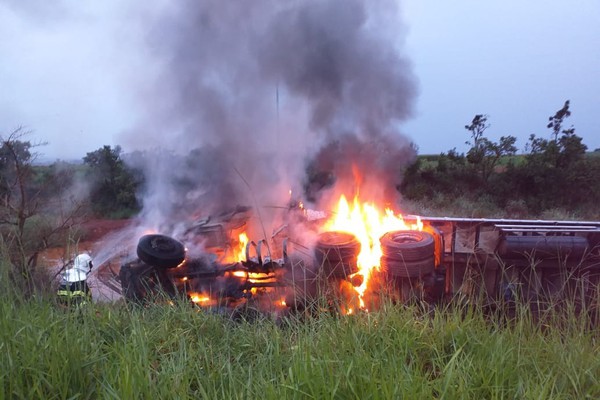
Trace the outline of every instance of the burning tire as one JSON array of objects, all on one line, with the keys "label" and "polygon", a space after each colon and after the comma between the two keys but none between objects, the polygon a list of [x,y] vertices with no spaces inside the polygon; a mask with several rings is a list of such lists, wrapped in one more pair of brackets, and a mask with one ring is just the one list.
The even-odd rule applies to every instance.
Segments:
[{"label": "burning tire", "polygon": [[380,240],[383,256],[381,259],[381,268],[391,276],[396,277],[411,278],[420,277],[432,273],[435,267],[435,245],[433,236],[426,232],[407,230],[409,231],[395,231],[386,233]]},{"label": "burning tire", "polygon": [[359,252],[360,254],[361,245],[357,238],[353,235],[345,232],[332,231],[320,234],[315,249],[315,256],[318,266],[322,267],[327,276],[344,278],[347,276],[358,272],[357,259]]},{"label": "burning tire", "polygon": [[183,262],[185,258],[185,248],[182,243],[168,236],[156,234],[141,236],[137,248],[137,254],[140,260],[151,266],[162,268],[174,268]]}]

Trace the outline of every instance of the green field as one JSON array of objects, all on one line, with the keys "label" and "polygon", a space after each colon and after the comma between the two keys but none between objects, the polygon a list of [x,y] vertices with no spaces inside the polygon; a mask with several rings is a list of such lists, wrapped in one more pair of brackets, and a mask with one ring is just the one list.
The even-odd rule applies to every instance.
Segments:
[{"label": "green field", "polygon": [[0,398],[46,399],[89,398],[132,399],[169,398],[240,399],[379,399],[419,398],[494,399],[501,398],[536,399],[567,398],[571,399],[600,398],[600,351],[597,332],[589,329],[588,320],[570,313],[556,314],[543,323],[533,323],[528,310],[520,309],[513,321],[503,322],[485,317],[478,309],[467,306],[424,313],[417,307],[388,305],[378,312],[342,317],[325,312],[302,320],[296,317],[277,321],[262,319],[251,323],[239,322],[183,304],[130,307],[123,304],[97,304],[79,311],[63,310],[50,301],[38,300],[16,303],[6,295],[1,300],[0,353]]}]

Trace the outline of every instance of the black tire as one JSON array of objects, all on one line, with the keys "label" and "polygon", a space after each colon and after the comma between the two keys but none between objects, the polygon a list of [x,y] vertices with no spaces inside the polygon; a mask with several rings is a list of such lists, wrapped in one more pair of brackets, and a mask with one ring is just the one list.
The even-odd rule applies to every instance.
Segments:
[{"label": "black tire", "polygon": [[168,236],[156,234],[142,236],[139,241],[137,248],[137,254],[140,260],[151,266],[162,268],[174,268],[183,262],[185,258],[185,248],[182,243]]},{"label": "black tire", "polygon": [[389,232],[382,236],[380,240],[383,256],[390,260],[396,260],[410,263],[413,262],[427,260],[434,256],[435,246],[433,236],[429,233],[420,231],[407,230],[403,231],[395,231]]},{"label": "black tire", "polygon": [[361,245],[357,238],[353,234],[336,231],[331,231],[329,232],[325,232],[319,235],[316,247],[317,251],[327,255],[328,259],[344,259],[348,257],[356,257],[360,251]]},{"label": "black tire", "polygon": [[357,260],[356,257],[352,259],[343,261],[325,259],[319,260],[317,257],[318,266],[322,267],[324,272],[325,276],[335,278],[345,278],[350,275],[352,275],[359,271],[357,264]]},{"label": "black tire", "polygon": [[430,256],[429,258],[417,261],[403,261],[395,259],[390,259],[386,257],[381,257],[381,268],[389,277],[414,278],[418,278],[433,273],[435,266],[435,261],[433,256]]},{"label": "black tire", "polygon": [[315,247],[315,257],[318,266],[323,268],[324,273],[328,276],[343,278],[354,273],[358,272],[357,261],[357,257],[362,246],[354,234],[336,231],[331,231],[320,234]]}]

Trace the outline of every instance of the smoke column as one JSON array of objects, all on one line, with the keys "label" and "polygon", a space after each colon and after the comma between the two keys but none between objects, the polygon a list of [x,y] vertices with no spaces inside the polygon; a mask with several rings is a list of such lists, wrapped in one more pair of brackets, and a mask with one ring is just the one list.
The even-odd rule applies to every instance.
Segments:
[{"label": "smoke column", "polygon": [[148,113],[137,129],[127,135],[127,146],[150,150],[143,161],[148,184],[144,200],[143,218],[158,227],[180,215],[206,215],[238,204],[255,205],[286,204],[290,189],[299,194],[307,159],[315,159],[335,172],[341,185],[349,178],[352,164],[363,169],[363,181],[376,174],[381,178],[376,185],[388,185],[387,177],[397,174],[398,166],[415,155],[397,127],[410,116],[417,90],[410,64],[402,53],[404,32],[397,1],[335,0],[303,0],[205,1],[189,0],[166,3],[160,12],[142,23],[147,33],[146,42],[158,71],[156,84],[144,91],[143,101]]}]

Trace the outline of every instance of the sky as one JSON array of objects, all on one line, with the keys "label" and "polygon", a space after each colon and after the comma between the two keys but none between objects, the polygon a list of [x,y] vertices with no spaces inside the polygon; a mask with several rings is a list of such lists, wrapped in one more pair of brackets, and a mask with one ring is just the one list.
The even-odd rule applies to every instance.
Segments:
[{"label": "sky", "polygon": [[[548,119],[570,99],[572,115],[566,122],[567,127],[573,126],[591,151],[600,147],[600,2],[596,0],[559,1],[555,0],[487,0],[402,0],[401,5],[405,36],[397,38],[397,46],[411,63],[418,88],[413,117],[400,125],[400,130],[417,145],[421,154],[436,154],[453,148],[465,152],[468,133],[464,127],[477,114],[487,114],[491,125],[486,134],[492,141],[509,134],[517,137],[517,146],[522,150],[530,134],[549,138]],[[147,113],[144,97],[150,94],[165,60],[157,59],[147,40],[152,21],[158,19],[167,0],[153,2],[108,0],[100,2],[69,0],[50,2],[43,0],[0,0],[0,135],[5,136],[21,125],[30,132],[30,140],[48,143],[40,151],[45,159],[76,160],[104,145],[122,145],[126,151],[134,150],[135,144],[125,139]]]}]

